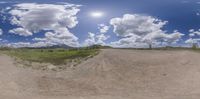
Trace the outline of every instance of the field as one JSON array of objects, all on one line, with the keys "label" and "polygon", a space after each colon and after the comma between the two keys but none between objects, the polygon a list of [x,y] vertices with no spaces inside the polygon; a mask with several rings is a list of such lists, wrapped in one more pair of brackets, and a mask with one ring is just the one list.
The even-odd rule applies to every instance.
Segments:
[{"label": "field", "polygon": [[3,53],[12,57],[15,59],[14,64],[18,67],[26,68],[30,68],[38,70],[47,70],[60,71],[65,70],[69,68],[72,68],[84,61],[95,56],[99,53],[100,50],[98,49],[90,49],[86,48],[76,49],[61,49],[63,48],[55,49],[30,49],[24,48],[22,49],[13,49],[1,50],[0,53]]},{"label": "field", "polygon": [[57,65],[64,64],[66,61],[79,58],[92,57],[98,53],[98,50],[96,49],[83,49],[75,50],[59,49],[10,49],[12,50],[2,51],[8,55],[18,58],[19,58],[26,61],[34,62],[38,62],[43,63],[41,62],[47,63],[51,63],[55,65]]}]

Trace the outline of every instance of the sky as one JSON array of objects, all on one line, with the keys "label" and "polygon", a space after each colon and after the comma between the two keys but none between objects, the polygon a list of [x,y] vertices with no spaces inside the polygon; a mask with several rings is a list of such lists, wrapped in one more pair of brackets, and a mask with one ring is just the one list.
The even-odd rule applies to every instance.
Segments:
[{"label": "sky", "polygon": [[96,44],[117,47],[130,47],[134,48],[147,47],[151,44],[153,47],[172,46],[178,46],[189,47],[193,44],[199,44],[200,40],[200,0],[127,0],[58,0],[0,0],[0,46],[19,47],[38,47],[58,45],[66,45],[74,47],[90,46]]}]

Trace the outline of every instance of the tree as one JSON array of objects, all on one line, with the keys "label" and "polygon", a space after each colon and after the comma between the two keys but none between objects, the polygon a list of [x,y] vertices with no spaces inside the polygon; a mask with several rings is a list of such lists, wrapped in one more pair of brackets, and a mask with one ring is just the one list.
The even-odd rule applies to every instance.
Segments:
[{"label": "tree", "polygon": [[153,44],[149,43],[149,49],[152,49],[152,45]]},{"label": "tree", "polygon": [[198,47],[197,43],[193,43],[192,45],[192,49],[197,49],[197,45]]}]

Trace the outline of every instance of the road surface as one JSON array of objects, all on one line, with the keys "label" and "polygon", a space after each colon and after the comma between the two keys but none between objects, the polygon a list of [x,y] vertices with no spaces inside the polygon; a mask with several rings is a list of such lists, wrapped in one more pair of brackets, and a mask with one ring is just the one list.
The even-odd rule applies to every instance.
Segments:
[{"label": "road surface", "polygon": [[16,67],[13,59],[5,55],[0,55],[0,99],[200,99],[200,53],[196,52],[188,51],[168,51],[134,50],[107,49],[101,51],[101,53],[93,58],[83,62],[79,65],[74,68],[69,68],[68,70],[60,72],[46,71],[41,71]]}]

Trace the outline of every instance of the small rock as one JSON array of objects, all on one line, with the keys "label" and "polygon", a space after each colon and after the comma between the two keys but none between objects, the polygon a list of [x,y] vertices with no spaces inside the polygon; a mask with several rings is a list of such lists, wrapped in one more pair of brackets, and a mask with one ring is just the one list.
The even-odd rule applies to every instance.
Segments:
[{"label": "small rock", "polygon": [[56,68],[57,67],[53,65],[49,65],[47,68],[51,70],[55,70]]}]

